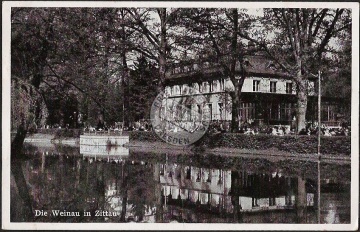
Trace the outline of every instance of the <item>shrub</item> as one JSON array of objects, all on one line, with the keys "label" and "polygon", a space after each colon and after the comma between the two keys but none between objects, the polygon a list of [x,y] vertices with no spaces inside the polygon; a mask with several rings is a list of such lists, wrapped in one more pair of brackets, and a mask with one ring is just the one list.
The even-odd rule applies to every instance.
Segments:
[{"label": "shrub", "polygon": [[38,128],[37,133],[45,134],[49,134],[54,135],[54,139],[65,138],[79,138],[82,132],[82,130],[80,129],[68,129],[64,128],[60,129],[56,128],[52,128],[50,129],[39,129]]},{"label": "shrub", "polygon": [[[302,136],[289,135],[285,136],[275,136],[266,134],[248,135],[237,133],[218,133],[216,134],[206,133],[200,140],[193,144],[196,147],[203,147],[214,148],[223,147],[256,150],[276,149],[280,151],[295,153],[317,154],[317,149],[318,140],[317,136],[310,136],[306,135]],[[326,137],[324,135],[321,139],[321,154],[336,154],[351,155],[351,138],[347,136]],[[131,141],[162,142],[164,142],[153,132],[133,131],[129,133]]]}]

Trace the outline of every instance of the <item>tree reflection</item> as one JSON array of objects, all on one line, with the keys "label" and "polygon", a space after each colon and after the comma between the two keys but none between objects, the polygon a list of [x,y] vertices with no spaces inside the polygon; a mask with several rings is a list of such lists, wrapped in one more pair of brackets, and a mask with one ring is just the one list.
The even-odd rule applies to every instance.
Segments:
[{"label": "tree reflection", "polygon": [[128,188],[128,166],[126,162],[125,162],[121,164],[122,176],[121,190],[122,198],[122,203],[120,220],[121,222],[125,222],[126,208],[127,208]]},{"label": "tree reflection", "polygon": [[240,212],[241,207],[239,199],[240,195],[241,187],[241,180],[238,171],[231,171],[231,193],[230,191],[231,199],[234,208],[233,211],[233,218],[234,222],[242,222],[242,216]]},{"label": "tree reflection", "polygon": [[[29,193],[29,189],[26,181],[24,175],[22,167],[22,161],[18,159],[13,159],[11,163],[11,173],[14,178],[15,183],[16,187],[13,188],[10,190],[15,191],[15,189],[17,189],[17,193],[20,197],[22,201],[23,204],[21,204],[14,198],[13,197],[14,192],[11,192],[12,199],[11,200],[11,221],[31,221],[33,220],[33,216],[32,211],[33,213],[32,201],[31,197]],[[22,209],[15,208],[13,207],[18,206],[22,207]]]},{"label": "tree reflection", "polygon": [[307,207],[307,203],[306,190],[305,186],[306,180],[300,176],[298,176],[297,181],[297,191],[296,204],[296,208],[297,222],[300,223],[306,223],[307,221],[307,213],[306,211]]},{"label": "tree reflection", "polygon": [[155,202],[156,206],[156,213],[155,218],[156,222],[160,223],[163,222],[163,213],[162,194],[162,189],[160,181],[160,165],[159,163],[155,163],[153,166],[154,173],[154,180],[155,184],[154,193],[156,198]]}]

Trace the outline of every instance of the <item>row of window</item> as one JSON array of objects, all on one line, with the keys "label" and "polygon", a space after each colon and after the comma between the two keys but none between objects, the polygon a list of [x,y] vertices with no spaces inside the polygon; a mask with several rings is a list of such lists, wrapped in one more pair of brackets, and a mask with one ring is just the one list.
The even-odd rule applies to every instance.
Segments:
[{"label": "row of window", "polygon": [[[253,92],[259,92],[260,90],[260,80],[253,80]],[[270,81],[270,89],[269,89],[271,93],[276,93],[277,91],[277,82],[275,81]],[[291,82],[287,82],[286,85],[286,93],[288,94],[292,94],[293,90],[293,84]]]},{"label": "row of window", "polygon": [[[292,121],[295,107],[295,103],[269,103],[265,112],[264,118],[268,120],[277,120]],[[200,105],[186,105],[185,110],[181,109],[171,109],[173,114],[174,120],[183,120],[188,121],[199,120],[202,116],[202,110]],[[229,109],[225,109],[225,104],[222,102],[218,102],[217,104],[209,103],[206,105],[207,109],[205,109],[209,112],[210,120],[216,119],[225,120],[229,120],[231,112]],[[240,103],[240,114],[241,120],[245,121],[249,119],[253,119],[257,118],[256,111],[256,103]],[[329,105],[323,105],[322,108],[322,121],[332,121],[336,120],[336,113],[335,106]],[[315,118],[316,116],[317,111],[315,113]],[[175,118],[179,116],[179,119]]]},{"label": "row of window", "polygon": [[[225,90],[225,79],[221,79],[218,81],[211,81],[195,83],[192,84],[191,87],[200,93],[206,92],[223,91]],[[187,91],[188,85],[186,84],[184,85],[178,85],[178,91],[175,90],[176,87],[174,86],[170,86],[169,89],[170,90],[169,93],[171,95],[179,94],[180,95],[186,94],[188,90]]]},{"label": "row of window", "polygon": [[204,62],[201,64],[197,64],[197,63],[190,65],[186,65],[172,68],[171,73],[172,74],[184,73],[189,72],[200,70],[202,68],[209,68],[210,66],[210,62]]},{"label": "row of window", "polygon": [[[211,81],[195,83],[192,84],[191,87],[196,90],[200,93],[208,92],[210,93],[216,91],[225,91],[226,85],[225,87],[226,82],[225,79],[221,79],[217,81]],[[168,94],[173,95],[180,95],[187,94],[188,89],[188,85],[184,83],[184,85],[173,86],[169,86],[169,90]],[[253,80],[253,84],[252,88],[253,92],[260,92],[260,87],[261,81],[259,80]],[[269,90],[270,93],[276,93],[277,91],[277,81],[270,81]],[[293,83],[289,82],[286,82],[286,93],[288,94],[292,94],[293,92]]]},{"label": "row of window", "polygon": [[[280,103],[282,104],[274,103],[270,103],[267,107],[266,113],[266,118],[269,120],[284,120],[289,121],[292,119],[292,115],[294,107],[294,103]],[[171,109],[174,120],[183,120],[188,121],[197,120],[202,117],[202,111],[200,105],[196,105],[194,109],[192,105],[186,105],[185,110],[181,109]],[[213,103],[208,103],[206,107],[208,112],[209,112],[210,120],[216,119],[225,120],[229,119],[230,110],[227,117],[226,112],[225,106],[223,102],[217,102],[217,109],[216,114],[214,114],[213,107]],[[254,119],[258,117],[256,117],[256,107],[255,103],[241,103],[240,108],[240,116],[242,120]],[[179,117],[179,119],[176,118]]]}]

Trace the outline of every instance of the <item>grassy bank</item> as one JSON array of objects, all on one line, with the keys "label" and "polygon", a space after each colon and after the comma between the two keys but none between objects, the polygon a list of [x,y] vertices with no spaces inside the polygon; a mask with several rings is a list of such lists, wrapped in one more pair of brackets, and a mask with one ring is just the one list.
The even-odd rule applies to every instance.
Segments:
[{"label": "grassy bank", "polygon": [[[317,136],[291,136],[293,135],[285,136],[276,136],[263,134],[257,135],[247,135],[235,133],[220,133],[218,134],[206,134],[192,146],[200,148],[213,149],[224,148],[239,149],[253,151],[275,151],[298,154],[317,154]],[[351,137],[347,136],[326,137],[322,135],[321,140],[321,154],[334,155],[350,156],[351,152]],[[129,132],[130,137],[130,141],[153,142],[157,142],[164,143],[154,132],[145,132],[135,131],[133,132]]]},{"label": "grassy bank", "polygon": [[[317,136],[310,136],[306,135],[302,136],[289,135],[285,136],[276,136],[264,134],[254,135],[247,135],[236,133],[230,133],[208,134],[210,133],[204,135],[201,139],[194,144],[190,145],[190,149],[196,149],[220,151],[224,148],[226,148],[231,151],[248,151],[253,153],[258,151],[264,153],[272,153],[276,152],[280,153],[299,154],[317,154]],[[350,157],[351,151],[351,136],[343,136],[329,137],[321,136],[321,153],[328,155],[337,155]],[[130,139],[130,145],[135,146],[145,146],[151,148],[155,148],[159,146],[169,149],[178,149],[183,150],[183,147],[173,146],[162,141],[154,132],[134,131],[129,132],[124,132],[124,135],[129,135]],[[79,138],[82,131],[79,129],[42,129],[37,131],[38,133],[48,135],[54,139],[75,139]]]}]

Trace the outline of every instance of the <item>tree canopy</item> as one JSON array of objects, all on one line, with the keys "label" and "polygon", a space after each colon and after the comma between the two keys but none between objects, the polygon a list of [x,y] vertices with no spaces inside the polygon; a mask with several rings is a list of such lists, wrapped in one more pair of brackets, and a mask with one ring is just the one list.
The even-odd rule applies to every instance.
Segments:
[{"label": "tree canopy", "polygon": [[[352,22],[350,9],[307,9],[303,8],[275,9],[263,9],[263,16],[253,16],[243,9],[201,8],[11,8],[11,43],[12,121],[13,130],[21,126],[26,132],[34,122],[38,126],[48,124],[79,125],[73,122],[80,113],[89,124],[96,123],[100,115],[110,124],[117,121],[124,121],[128,123],[132,120],[147,119],[148,102],[155,94],[164,88],[166,75],[171,63],[177,60],[205,56],[210,57],[219,64],[224,75],[230,78],[235,88],[231,95],[232,101],[233,127],[237,126],[242,85],[246,76],[245,72],[235,78],[235,66],[243,66],[243,57],[251,52],[244,45],[249,41],[265,53],[285,72],[289,73],[297,85],[297,117],[299,130],[304,126],[307,104],[306,79],[319,70],[344,79],[343,95],[349,97],[351,46],[351,28]],[[329,93],[340,86],[328,81],[325,92]],[[140,110],[142,105],[145,111]]]}]

